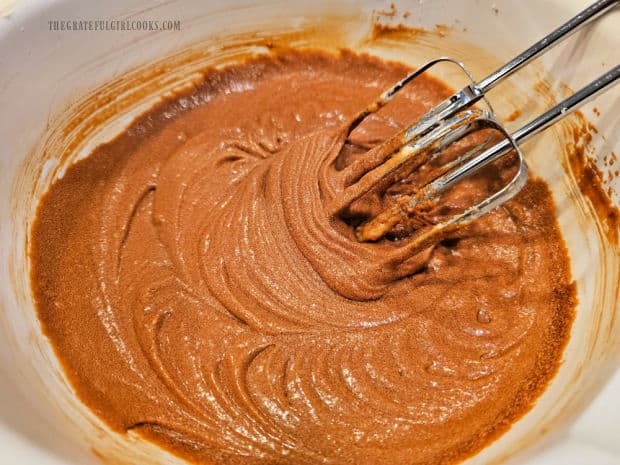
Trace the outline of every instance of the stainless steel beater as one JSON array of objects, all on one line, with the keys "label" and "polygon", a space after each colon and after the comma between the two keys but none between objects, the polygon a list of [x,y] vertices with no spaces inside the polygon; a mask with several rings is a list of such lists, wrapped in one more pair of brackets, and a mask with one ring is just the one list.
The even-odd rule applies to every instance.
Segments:
[{"label": "stainless steel beater", "polygon": [[461,180],[513,150],[518,162],[516,174],[505,186],[482,201],[464,211],[436,224],[426,224],[410,239],[407,249],[419,249],[428,245],[447,232],[456,229],[484,215],[516,195],[527,182],[528,172],[519,144],[545,129],[618,82],[620,77],[620,64],[616,66],[552,108],[511,134],[497,121],[490,105],[488,110],[472,108],[474,104],[485,98],[485,94],[503,80],[591,21],[620,4],[620,0],[599,0],[594,3],[481,81],[476,83],[463,64],[450,58],[439,58],[429,62],[399,81],[353,119],[348,128],[348,135],[368,116],[387,104],[399,91],[418,76],[439,63],[450,62],[460,67],[472,82],[430,110],[414,124],[368,152],[367,156],[376,160],[373,168],[361,173],[347,173],[354,182],[339,193],[328,207],[332,214],[340,214],[379,183],[398,178],[400,173],[409,173],[417,167],[435,159],[446,148],[476,131],[489,128],[501,135],[500,141],[489,147],[490,139],[442,166],[434,177],[412,194],[401,196],[395,204],[355,229],[359,241],[375,241],[389,233],[395,225],[411,215],[418,206],[436,202],[441,194]]}]

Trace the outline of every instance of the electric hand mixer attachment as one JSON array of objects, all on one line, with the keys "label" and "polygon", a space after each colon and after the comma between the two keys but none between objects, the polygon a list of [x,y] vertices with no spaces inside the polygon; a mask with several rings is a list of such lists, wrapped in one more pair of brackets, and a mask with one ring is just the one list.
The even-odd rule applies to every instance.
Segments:
[{"label": "electric hand mixer attachment", "polygon": [[453,231],[484,215],[515,196],[524,186],[528,177],[528,171],[519,144],[547,128],[619,81],[620,65],[616,66],[543,114],[535,118],[511,134],[498,122],[489,103],[487,111],[472,106],[481,100],[486,101],[485,94],[516,71],[582,27],[620,4],[619,0],[599,0],[590,6],[481,81],[476,83],[463,64],[450,58],[439,58],[427,63],[398,82],[352,120],[348,128],[347,136],[368,117],[390,102],[398,92],[417,77],[444,61],[455,64],[467,75],[471,83],[430,110],[414,124],[364,153],[362,163],[353,163],[344,169],[343,177],[348,180],[345,187],[327,207],[332,215],[342,215],[356,201],[379,185],[392,184],[403,179],[417,168],[435,160],[447,149],[475,133],[486,131],[495,134],[439,166],[425,182],[412,193],[399,196],[394,203],[378,214],[356,226],[355,233],[358,241],[376,241],[387,235],[395,226],[404,221],[411,222],[416,213],[438,203],[442,194],[457,183],[507,154],[516,159],[517,166],[513,177],[502,187],[478,203],[436,223],[420,215],[418,232],[412,235],[406,246],[407,250],[420,250]]}]

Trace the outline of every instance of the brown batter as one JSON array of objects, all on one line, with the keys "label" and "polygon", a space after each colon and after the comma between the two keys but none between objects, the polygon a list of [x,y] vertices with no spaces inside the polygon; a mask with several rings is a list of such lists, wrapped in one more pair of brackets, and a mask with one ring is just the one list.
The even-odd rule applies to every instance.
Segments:
[{"label": "brown batter", "polygon": [[[326,214],[325,206],[342,188],[342,167],[351,161],[342,152],[344,124],[384,89],[406,73],[406,67],[348,53],[335,57],[324,53],[287,51],[207,74],[202,85],[149,111],[120,136],[68,170],[42,200],[31,235],[32,283],[41,321],[81,399],[117,431],[135,430],[189,459],[206,464],[453,464],[485,446],[528,410],[557,369],[572,321],[575,301],[566,252],[555,220],[552,197],[544,183],[532,179],[516,198],[453,238],[411,258],[398,254],[403,238],[357,243],[350,224]],[[355,147],[367,147],[401,129],[450,91],[440,82],[422,77],[392,104],[368,120],[351,136]],[[452,205],[485,195],[495,181],[490,172],[459,187],[451,196]]]}]

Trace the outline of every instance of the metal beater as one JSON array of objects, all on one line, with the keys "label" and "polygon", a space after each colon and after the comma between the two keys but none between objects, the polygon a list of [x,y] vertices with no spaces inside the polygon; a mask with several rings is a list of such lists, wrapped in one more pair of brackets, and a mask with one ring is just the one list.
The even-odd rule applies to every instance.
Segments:
[{"label": "metal beater", "polygon": [[353,203],[382,182],[393,182],[404,177],[414,169],[434,159],[446,148],[477,131],[490,128],[502,137],[489,139],[440,167],[436,175],[410,195],[403,195],[390,207],[354,229],[359,241],[375,241],[389,233],[396,224],[412,216],[419,206],[436,203],[442,193],[461,180],[510,152],[519,164],[513,178],[503,187],[477,204],[436,224],[423,223],[407,244],[407,249],[418,250],[436,241],[443,236],[491,211],[516,195],[527,182],[528,172],[519,144],[565,117],[583,104],[616,84],[620,77],[620,64],[616,66],[552,108],[511,134],[496,119],[488,102],[488,110],[473,108],[474,104],[485,98],[485,94],[506,78],[596,18],[620,4],[620,0],[599,0],[594,3],[481,81],[476,82],[462,63],[450,58],[439,58],[429,62],[399,81],[353,119],[348,128],[348,135],[368,116],[387,104],[399,91],[418,76],[439,63],[450,62],[461,68],[472,82],[430,110],[414,124],[364,154],[374,167],[358,173],[354,166],[346,167],[351,171],[345,175],[354,181],[335,197],[328,207],[333,215],[341,214]]}]

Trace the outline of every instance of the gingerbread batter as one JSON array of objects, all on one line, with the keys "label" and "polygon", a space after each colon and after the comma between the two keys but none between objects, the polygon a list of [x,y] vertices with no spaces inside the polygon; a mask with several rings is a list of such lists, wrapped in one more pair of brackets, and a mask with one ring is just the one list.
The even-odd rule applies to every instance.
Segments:
[{"label": "gingerbread batter", "polygon": [[[42,199],[31,234],[32,284],[42,324],[81,399],[115,430],[138,432],[196,463],[221,465],[388,464],[445,464],[458,462],[487,445],[529,409],[556,371],[574,318],[575,292],[550,193],[544,182],[532,179],[517,197],[458,235],[412,257],[398,255],[405,237],[397,234],[374,243],[357,243],[349,220],[326,214],[326,206],[343,187],[342,170],[366,148],[400,130],[450,92],[441,82],[422,76],[391,104],[357,128],[344,151],[343,129],[348,120],[408,71],[404,66],[346,52],[337,57],[325,53],[285,51],[205,74],[204,83],[146,113],[121,135],[70,168]],[[485,196],[494,183],[490,171],[458,187],[451,197],[452,205]]]}]

